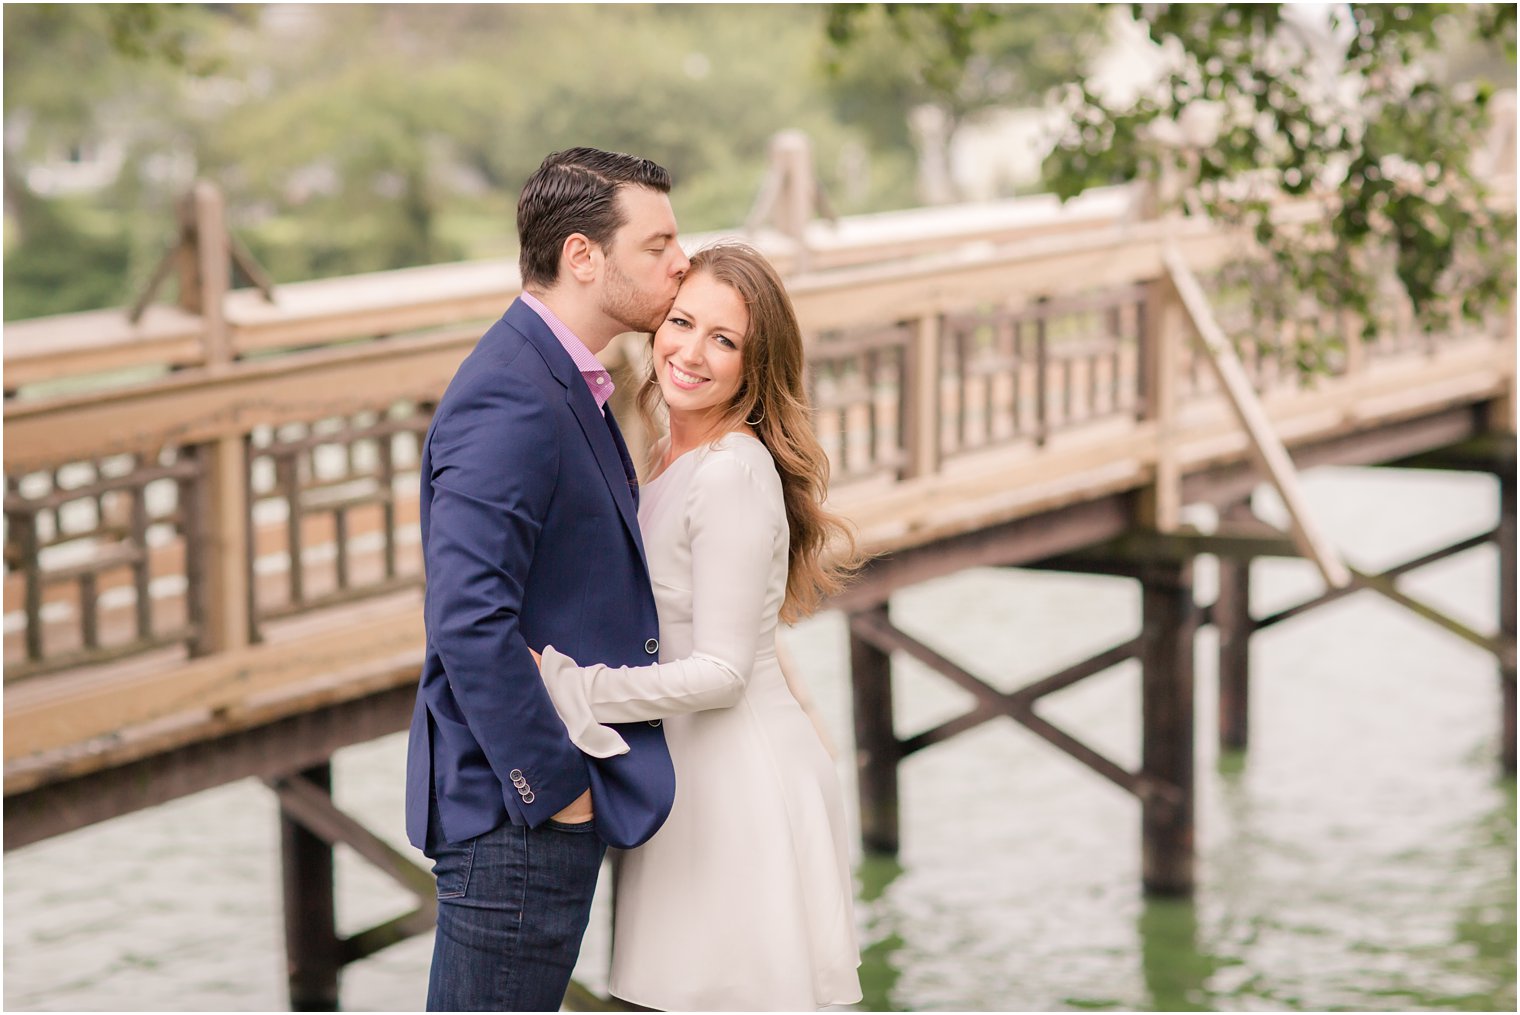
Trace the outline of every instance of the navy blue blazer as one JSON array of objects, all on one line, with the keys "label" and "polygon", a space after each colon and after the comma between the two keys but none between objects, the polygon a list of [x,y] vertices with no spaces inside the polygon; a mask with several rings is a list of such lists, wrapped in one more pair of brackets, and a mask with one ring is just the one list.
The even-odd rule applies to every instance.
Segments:
[{"label": "navy blue blazer", "polygon": [[536,312],[518,299],[482,337],[455,375],[437,408],[421,453],[420,522],[427,584],[425,600],[426,654],[410,731],[407,768],[406,824],[410,842],[425,850],[430,815],[444,840],[457,843],[508,822],[536,827],[592,788],[597,833],[610,845],[627,848],[646,841],[667,817],[674,795],[674,773],[661,728],[644,722],[616,726],[631,751],[605,760],[584,756],[569,740],[529,651],[550,644],[576,659],[618,666],[647,664],[658,655],[658,620],[636,516],[637,484],[625,445],[611,414],[601,412],[572,359]]}]

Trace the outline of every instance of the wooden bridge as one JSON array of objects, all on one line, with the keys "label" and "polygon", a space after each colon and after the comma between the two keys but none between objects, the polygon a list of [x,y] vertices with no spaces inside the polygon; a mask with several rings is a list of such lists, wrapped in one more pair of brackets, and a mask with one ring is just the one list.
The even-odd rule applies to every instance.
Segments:
[{"label": "wooden bridge", "polygon": [[[1513,319],[1434,336],[1403,322],[1370,342],[1343,341],[1314,375],[1294,363],[1300,338],[1356,329],[1343,312],[1296,299],[1270,314],[1252,300],[1253,254],[1246,239],[1197,221],[1140,219],[1127,189],[1094,192],[1062,209],[1046,198],[810,224],[759,240],[786,272],[808,339],[817,428],[834,463],[833,504],[856,521],[874,561],[835,605],[849,615],[862,833],[867,849],[893,852],[898,843],[897,765],[906,755],[1005,716],[1138,798],[1145,885],[1154,892],[1189,892],[1193,884],[1194,631],[1206,622],[1220,629],[1221,735],[1229,747],[1245,747],[1249,635],[1358,590],[1383,595],[1496,655],[1502,766],[1515,768],[1515,337]],[[246,776],[264,778],[281,801],[292,1000],[298,1008],[334,1005],[340,966],[433,925],[432,877],[332,804],[328,761],[337,749],[405,728],[423,646],[416,502],[419,439],[455,366],[517,291],[515,265],[491,260],[270,287],[226,231],[216,189],[201,184],[181,208],[180,238],[155,281],[178,275],[180,302],[12,323],[5,333],[5,847],[9,849]],[[1142,586],[1142,634],[1010,693],[893,626],[888,604],[892,591],[972,566],[1012,566],[1130,575]],[[1374,575],[1353,572],[1317,532],[1297,493],[1294,464],[1437,466],[1496,475],[1501,519],[1496,529]],[[1141,660],[1142,766],[1131,772],[1039,715],[1039,699],[1133,657]],[[1400,591],[1397,576],[1489,541],[1499,547],[1499,631],[1481,633]],[[418,894],[416,910],[348,939],[334,929],[331,847],[344,842]],[[917,658],[976,697],[970,712],[930,729],[900,734],[889,678],[894,653]],[[1323,595],[1265,618],[1249,613],[1249,560],[1262,555],[1308,555],[1326,579]],[[1276,532],[1250,516],[1249,495],[1264,481],[1278,486],[1295,524]],[[1217,602],[1195,604],[1192,561],[1206,553],[1221,560]],[[626,400],[640,344],[633,338],[610,351]],[[1209,531],[1182,524],[1184,504],[1214,505],[1221,523]],[[260,286],[234,290],[235,262]]]}]

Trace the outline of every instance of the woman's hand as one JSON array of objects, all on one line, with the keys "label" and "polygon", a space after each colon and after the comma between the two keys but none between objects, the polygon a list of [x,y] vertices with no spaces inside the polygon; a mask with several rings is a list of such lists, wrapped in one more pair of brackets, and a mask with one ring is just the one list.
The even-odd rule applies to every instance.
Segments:
[{"label": "woman's hand", "polygon": [[[553,822],[564,824],[582,824],[592,821],[594,817],[591,794],[589,789],[567,807],[550,818]],[[543,664],[542,654],[530,648],[530,652],[537,666],[542,670]]]}]

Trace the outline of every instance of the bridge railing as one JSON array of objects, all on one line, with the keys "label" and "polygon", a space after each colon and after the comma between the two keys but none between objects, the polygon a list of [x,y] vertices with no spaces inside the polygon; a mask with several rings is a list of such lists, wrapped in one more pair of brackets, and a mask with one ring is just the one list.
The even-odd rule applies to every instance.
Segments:
[{"label": "bridge railing", "polygon": [[[134,655],[156,659],[209,654],[257,643],[300,614],[414,587],[422,577],[415,527],[418,445],[434,403],[482,328],[516,293],[515,272],[503,261],[450,265],[282,286],[271,301],[254,289],[229,291],[228,241],[215,194],[202,187],[185,205],[181,307],[150,307],[137,325],[115,310],[8,325],[6,361],[5,642],[7,680]],[[844,502],[967,467],[993,451],[1038,450],[1063,433],[1131,427],[1128,453],[1160,477],[1189,405],[1214,397],[1162,267],[1163,249],[1173,243],[1212,291],[1259,391],[1319,383],[1292,363],[1296,335],[1327,326],[1348,334],[1353,323],[1305,302],[1282,320],[1263,320],[1239,274],[1252,253],[1247,239],[1197,221],[1141,221],[1109,190],[1059,215],[1007,213],[1002,231],[932,230],[922,218],[873,239],[893,260],[864,264],[861,245],[833,262],[818,256],[788,282],[808,337],[815,420]],[[1407,352],[1406,336],[1365,347],[1351,340],[1325,369],[1349,377],[1381,353]]]}]

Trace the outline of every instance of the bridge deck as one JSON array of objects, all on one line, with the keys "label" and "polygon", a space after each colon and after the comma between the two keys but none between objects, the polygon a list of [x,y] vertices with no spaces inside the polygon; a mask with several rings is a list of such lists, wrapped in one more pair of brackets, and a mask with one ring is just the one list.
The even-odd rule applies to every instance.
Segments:
[{"label": "bridge deck", "polygon": [[[6,400],[5,785],[7,848],[243,775],[279,776],[318,764],[337,747],[401,727],[408,711],[422,646],[415,502],[417,443],[436,397],[479,332],[472,319],[494,314],[512,294],[497,263],[416,270],[404,287],[401,274],[282,287],[275,306],[246,291],[228,300],[239,355],[264,354],[223,364],[204,363],[194,314],[162,308],[140,328],[99,331],[91,359],[92,314],[7,328],[8,387],[57,383],[103,364],[186,368],[133,384],[70,394],[46,388]],[[976,563],[1030,563],[1154,522],[1146,501],[1229,499],[1256,482],[1248,440],[1213,381],[1163,281],[1162,245],[1173,242],[1208,284],[1275,431],[1301,462],[1386,463],[1512,425],[1515,355],[1513,324],[1430,338],[1403,324],[1369,344],[1352,343],[1317,376],[1302,375],[1287,358],[1294,337],[1328,326],[1343,333],[1352,323],[1310,305],[1286,319],[1261,319],[1235,266],[1250,252],[1241,239],[1194,223],[1134,223],[1088,209],[1064,231],[1048,217],[1015,217],[968,250],[963,222],[941,244],[916,237],[927,254],[886,264],[851,263],[859,251],[791,282],[808,338],[818,430],[835,466],[833,504],[858,524],[865,549],[879,558],[837,604],[854,609],[883,601],[891,589]]]}]

